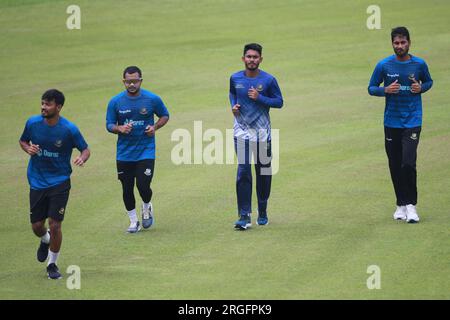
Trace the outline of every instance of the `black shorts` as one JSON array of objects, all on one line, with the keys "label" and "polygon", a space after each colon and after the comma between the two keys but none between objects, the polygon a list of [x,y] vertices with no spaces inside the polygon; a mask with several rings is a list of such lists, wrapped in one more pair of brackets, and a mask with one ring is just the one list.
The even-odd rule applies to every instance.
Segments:
[{"label": "black shorts", "polygon": [[57,221],[63,221],[69,196],[70,188],[71,188],[70,179],[58,185],[46,189],[38,190],[30,189],[30,220],[32,224],[40,221],[43,221],[49,217]]},{"label": "black shorts", "polygon": [[124,181],[136,178],[140,180],[142,179],[151,182],[154,172],[155,159],[145,159],[138,161],[117,161],[117,172],[119,180]]}]

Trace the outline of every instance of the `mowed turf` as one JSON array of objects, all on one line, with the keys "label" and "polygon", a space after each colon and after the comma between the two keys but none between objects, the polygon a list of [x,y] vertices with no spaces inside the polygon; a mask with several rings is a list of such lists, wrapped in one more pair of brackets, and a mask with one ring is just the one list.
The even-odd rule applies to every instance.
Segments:
[{"label": "mowed turf", "polygon": [[[1,214],[0,299],[392,299],[450,299],[449,242],[450,175],[449,26],[450,5],[447,0],[402,2],[380,1],[382,30],[367,30],[367,8],[373,1],[254,1],[85,1],[75,1],[81,8],[81,30],[66,29],[68,1],[7,1],[0,2],[0,67],[0,151]],[[171,160],[173,130],[186,128],[193,134],[193,121],[202,121],[203,130],[233,128],[228,99],[229,75],[243,67],[240,59],[244,43],[256,41],[264,45],[262,69],[276,76],[284,95],[285,107],[271,112],[272,126],[280,130],[280,171],[274,176],[269,208],[270,225],[241,232],[233,230],[236,213],[235,183],[236,165],[174,165]],[[46,280],[45,265],[35,261],[38,239],[31,233],[26,172],[28,157],[17,144],[27,117],[39,113],[41,94],[50,87],[60,88],[67,97],[61,114],[77,124],[90,146],[93,155],[85,167],[73,169],[71,194],[63,227],[63,244],[59,265],[65,279],[58,281]],[[424,122],[418,155],[419,224],[410,225],[392,220],[395,202],[384,149],[383,124],[384,99],[368,96],[367,84],[376,62],[390,54],[390,28],[406,24],[412,35],[411,53],[426,59],[435,85],[423,98]],[[139,65],[144,71],[144,87],[162,96],[172,116],[166,127],[157,133],[157,157],[153,187],[154,192],[155,226],[134,236],[125,233],[128,223],[115,170],[115,136],[106,132],[104,123],[107,101],[122,90],[121,71],[128,65]],[[81,290],[66,289],[66,267],[77,264],[81,270]],[[367,289],[368,266],[377,265],[381,271],[381,290]]]}]

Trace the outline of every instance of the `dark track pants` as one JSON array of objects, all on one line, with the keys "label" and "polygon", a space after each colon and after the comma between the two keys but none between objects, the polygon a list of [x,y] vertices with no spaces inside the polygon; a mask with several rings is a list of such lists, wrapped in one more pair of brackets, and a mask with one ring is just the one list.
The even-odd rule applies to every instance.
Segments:
[{"label": "dark track pants", "polygon": [[121,181],[123,193],[123,200],[127,211],[135,210],[135,201],[134,192],[135,180],[140,195],[143,202],[147,203],[151,201],[152,195],[152,190],[150,186],[153,177],[155,160],[153,159],[142,160],[133,162],[121,161],[117,161],[118,179]]},{"label": "dark track pants", "polygon": [[[270,195],[272,175],[271,168],[271,161],[272,157],[271,150],[271,141],[265,141],[255,142],[247,140],[235,138],[235,149],[237,154],[238,164],[236,187],[238,211],[239,215],[246,215],[252,212],[251,199],[252,201],[252,179],[251,164],[255,163],[256,181],[256,188],[258,203],[258,208],[259,212],[266,212],[267,208],[267,203]],[[253,162],[251,156],[252,154],[254,159]]]},{"label": "dark track pants", "polygon": [[385,147],[389,162],[389,168],[396,196],[397,206],[402,206],[410,204],[415,205],[417,204],[417,173],[416,168],[417,150],[419,142],[421,127],[409,128],[393,128],[385,127]]}]

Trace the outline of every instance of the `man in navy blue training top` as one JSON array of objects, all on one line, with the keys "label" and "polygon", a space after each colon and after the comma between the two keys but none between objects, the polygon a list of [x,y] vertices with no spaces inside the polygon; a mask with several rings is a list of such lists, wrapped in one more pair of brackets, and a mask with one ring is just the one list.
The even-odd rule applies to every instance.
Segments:
[{"label": "man in navy blue training top", "polygon": [[252,198],[252,182],[251,163],[255,163],[256,183],[256,188],[258,203],[258,212],[257,225],[268,225],[267,204],[270,195],[272,174],[271,169],[271,128],[269,112],[271,108],[280,108],[284,105],[281,92],[275,77],[259,69],[259,65],[263,61],[261,45],[254,43],[245,45],[242,59],[246,69],[235,73],[230,78],[229,98],[234,118],[234,138],[238,161],[238,165],[236,185],[238,212],[239,218],[235,223],[235,229],[244,230],[251,226]]},{"label": "man in navy blue training top", "polygon": [[[134,189],[135,181],[142,200],[142,224],[144,228],[149,228],[153,223],[154,218],[151,200],[152,192],[150,185],[154,174],[155,150],[155,132],[166,124],[169,119],[169,113],[160,97],[149,91],[140,88],[143,80],[141,70],[135,66],[130,66],[123,71],[123,81],[126,90],[112,98],[108,105],[106,117],[106,126],[108,131],[118,135],[117,146],[117,170],[118,178],[121,182],[123,191],[123,200],[130,220],[129,233],[137,233],[140,229],[140,223],[137,216]],[[155,124],[154,120],[154,114],[159,118]]]},{"label": "man in navy blue training top", "polygon": [[[397,208],[394,214],[394,219],[405,220],[409,223],[419,222],[419,217],[416,210],[417,198],[416,165],[417,151],[422,125],[422,105],[421,94],[429,90],[433,83],[427,65],[424,60],[408,53],[411,41],[408,30],[403,26],[392,29],[391,36],[392,44],[395,54],[380,61],[377,65],[371,77],[368,89],[370,95],[386,97],[384,116],[385,147],[389,162],[389,166],[396,197]],[[383,81],[384,87],[379,86]]]},{"label": "man in navy blue training top", "polygon": [[[41,115],[32,116],[27,121],[22,135],[19,141],[21,148],[31,157],[28,166],[27,175],[30,186],[30,218],[33,232],[41,239],[37,254],[38,262],[44,262],[48,257],[47,268],[48,279],[58,279],[62,277],[57,266],[57,260],[59,256],[62,240],[61,225],[65,215],[71,186],[70,177],[72,170],[70,162],[73,148],[77,148],[81,153],[74,159],[73,163],[78,166],[82,166],[89,158],[90,152],[86,143],[78,128],[71,122],[59,115],[64,104],[65,98],[62,92],[55,89],[47,90],[42,96],[41,107]],[[48,217],[49,231],[45,226],[45,222]]]}]

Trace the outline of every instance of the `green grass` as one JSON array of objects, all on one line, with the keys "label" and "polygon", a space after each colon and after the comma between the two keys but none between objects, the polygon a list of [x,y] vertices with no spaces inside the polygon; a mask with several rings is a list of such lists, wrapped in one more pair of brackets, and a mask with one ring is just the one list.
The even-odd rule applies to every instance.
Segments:
[{"label": "green grass", "polygon": [[[382,30],[368,31],[366,9],[373,1],[250,1],[125,1],[117,2],[81,0],[82,30],[65,29],[67,1],[26,1],[1,1],[0,6],[0,70],[0,114],[1,222],[0,299],[355,299],[449,299],[449,269],[450,137],[449,68],[450,6],[447,0],[398,2],[378,1],[382,14]],[[262,42],[265,60],[261,67],[278,78],[285,100],[285,108],[271,112],[273,128],[280,128],[280,170],[273,180],[268,227],[255,227],[247,232],[234,232],[236,165],[174,165],[169,158],[173,147],[170,135],[177,127],[193,131],[193,121],[202,120],[204,129],[217,128],[224,132],[233,125],[227,98],[229,75],[243,67],[240,58],[244,42]],[[92,149],[92,157],[84,168],[74,168],[71,196],[63,229],[64,239],[59,265],[63,272],[70,265],[81,266],[81,290],[68,290],[64,281],[47,281],[43,266],[36,261],[35,253],[38,243],[29,226],[28,188],[26,173],[28,157],[19,149],[18,140],[27,117],[39,112],[40,95],[51,86],[64,91],[67,101],[62,114],[78,125]],[[382,123],[384,100],[367,95],[367,83],[377,61],[391,54],[389,28],[404,24],[410,28],[412,39],[411,52],[427,60],[435,85],[424,97],[424,123],[418,155],[420,225],[393,222],[394,197],[384,151]],[[122,90],[120,79],[124,66],[136,64],[144,70],[144,87],[162,96],[171,113],[171,121],[158,133],[156,172],[153,182],[156,225],[149,230],[132,236],[123,233],[128,224],[121,198],[121,189],[115,173],[115,136],[107,133],[104,126],[106,106],[111,97]],[[369,290],[366,286],[368,265],[381,267],[381,290]]]}]

